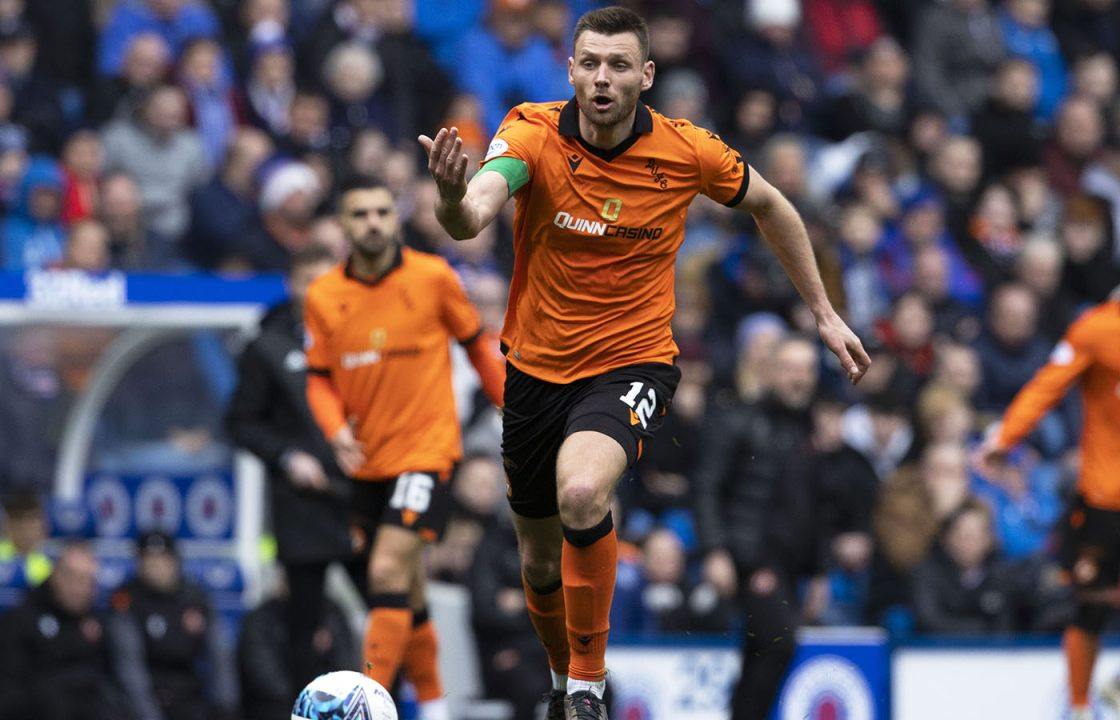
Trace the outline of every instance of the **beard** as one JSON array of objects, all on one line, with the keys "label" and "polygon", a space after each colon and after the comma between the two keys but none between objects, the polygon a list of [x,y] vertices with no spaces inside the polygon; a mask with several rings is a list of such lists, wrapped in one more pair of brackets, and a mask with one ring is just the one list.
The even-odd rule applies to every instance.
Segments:
[{"label": "beard", "polygon": [[609,107],[603,112],[595,108],[594,99],[601,94],[593,89],[578,101],[580,111],[590,124],[600,129],[612,128],[622,122],[633,113],[638,102],[640,91],[616,91],[610,95],[612,101]]}]

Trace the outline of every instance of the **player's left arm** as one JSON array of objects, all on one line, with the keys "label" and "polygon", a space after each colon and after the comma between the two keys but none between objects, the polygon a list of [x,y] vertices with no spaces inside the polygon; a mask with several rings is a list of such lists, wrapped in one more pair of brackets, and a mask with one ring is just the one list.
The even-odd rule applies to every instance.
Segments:
[{"label": "player's left arm", "polygon": [[859,339],[838,314],[827,297],[808,234],[799,213],[785,197],[750,166],[745,165],[747,189],[736,209],[750,213],[757,224],[764,240],[776,256],[815,318],[821,339],[840,361],[852,383],[858,382],[870,365],[870,360]]},{"label": "player's left arm", "polygon": [[483,326],[479,313],[470,301],[454,271],[448,265],[443,273],[440,294],[442,301],[442,320],[448,332],[462,345],[479,376],[483,390],[492,403],[499,408],[504,405],[505,362],[499,348],[499,341]]}]

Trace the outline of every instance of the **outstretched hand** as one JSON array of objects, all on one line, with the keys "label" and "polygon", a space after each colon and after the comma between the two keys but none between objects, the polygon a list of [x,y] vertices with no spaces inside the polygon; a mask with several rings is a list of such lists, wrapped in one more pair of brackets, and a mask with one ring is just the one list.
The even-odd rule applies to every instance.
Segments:
[{"label": "outstretched hand", "polygon": [[856,385],[871,365],[871,361],[860,340],[841,318],[834,314],[817,322],[819,335],[824,343],[839,360],[851,383]]},{"label": "outstretched hand", "polygon": [[434,139],[422,134],[417,138],[428,155],[428,170],[435,180],[441,199],[446,202],[455,203],[462,199],[467,190],[466,171],[469,160],[468,156],[462,151],[463,142],[455,126],[449,129],[441,128]]}]

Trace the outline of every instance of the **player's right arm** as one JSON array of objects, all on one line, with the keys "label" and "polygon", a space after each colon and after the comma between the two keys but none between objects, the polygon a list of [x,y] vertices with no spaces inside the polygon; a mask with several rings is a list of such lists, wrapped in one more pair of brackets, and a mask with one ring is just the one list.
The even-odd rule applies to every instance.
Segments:
[{"label": "player's right arm", "polygon": [[313,298],[313,294],[309,293],[304,304],[304,316],[307,339],[306,347],[307,369],[306,397],[313,417],[325,437],[332,446],[338,466],[348,475],[353,475],[364,463],[364,454],[362,446],[356,439],[350,426],[346,420],[344,403],[333,382],[330,373],[331,363],[326,344],[327,328]]},{"label": "player's right arm", "polygon": [[1042,417],[1060,401],[1070,386],[1093,364],[1093,315],[1090,313],[1076,321],[1051,353],[1049,360],[1019,392],[1005,412],[998,429],[987,437],[977,453],[978,464],[987,473],[993,473],[1003,457],[1035,428]]},{"label": "player's right arm", "polygon": [[462,151],[462,139],[458,134],[457,128],[453,127],[449,130],[442,128],[433,139],[421,134],[419,141],[428,154],[428,169],[435,181],[439,192],[439,200],[436,207],[436,217],[447,232],[456,240],[472,239],[495,218],[512,192],[505,175],[498,172],[478,172],[468,184],[466,180],[466,169],[470,158]]}]

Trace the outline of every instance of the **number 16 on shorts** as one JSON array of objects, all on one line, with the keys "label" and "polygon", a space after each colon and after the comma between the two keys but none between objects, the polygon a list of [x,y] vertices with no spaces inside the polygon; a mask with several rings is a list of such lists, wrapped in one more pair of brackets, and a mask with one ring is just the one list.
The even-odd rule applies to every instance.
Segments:
[{"label": "number 16 on shorts", "polygon": [[653,417],[657,403],[655,390],[651,387],[643,394],[643,390],[647,386],[641,382],[631,382],[629,392],[618,398],[630,408],[631,425],[640,424],[643,429],[647,429],[649,420]]}]

